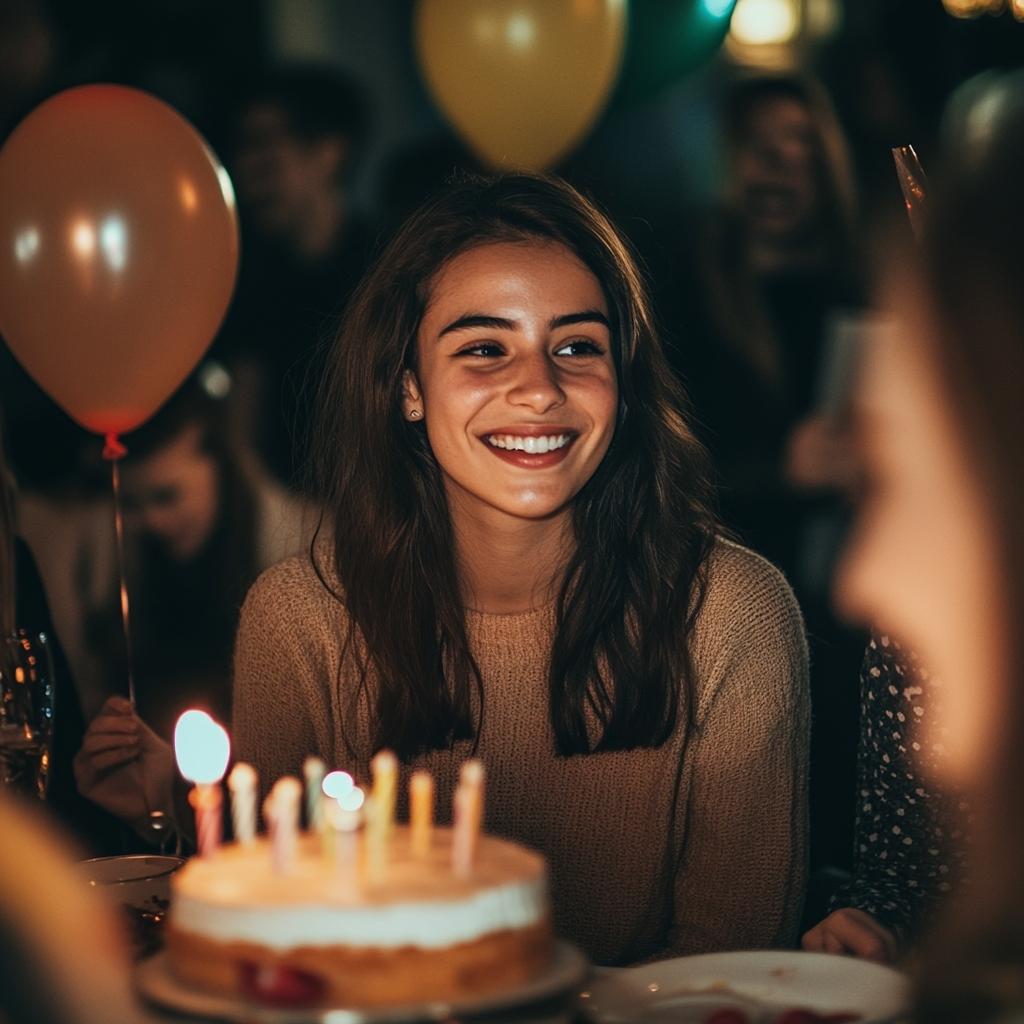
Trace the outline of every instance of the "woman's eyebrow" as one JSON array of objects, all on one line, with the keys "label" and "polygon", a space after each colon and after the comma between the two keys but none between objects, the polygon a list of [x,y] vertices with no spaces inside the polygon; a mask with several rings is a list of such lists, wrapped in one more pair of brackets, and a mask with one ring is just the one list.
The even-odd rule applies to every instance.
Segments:
[{"label": "woman's eyebrow", "polygon": [[551,329],[582,323],[599,323],[610,329],[610,324],[607,316],[597,310],[592,309],[564,315],[553,318],[548,322]]},{"label": "woman's eyebrow", "polygon": [[[440,331],[438,337],[461,330],[479,328],[499,330],[515,330],[518,326],[518,322],[510,319],[482,314],[466,314],[451,322]],[[581,323],[598,323],[610,328],[609,319],[598,310],[585,310],[554,317],[549,322],[549,328],[554,329]]]},{"label": "woman's eyebrow", "polygon": [[466,329],[479,328],[506,330],[513,330],[518,326],[517,322],[509,319],[481,314],[468,314],[458,318],[450,323],[439,332],[439,338],[449,333]]}]

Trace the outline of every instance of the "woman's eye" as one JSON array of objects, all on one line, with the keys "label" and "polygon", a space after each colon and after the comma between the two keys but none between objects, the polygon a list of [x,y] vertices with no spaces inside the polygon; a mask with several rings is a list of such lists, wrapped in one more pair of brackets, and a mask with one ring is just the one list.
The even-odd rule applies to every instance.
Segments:
[{"label": "woman's eye", "polygon": [[599,355],[603,354],[604,349],[595,342],[588,339],[575,339],[562,345],[555,351],[555,355],[562,356],[584,356]]},{"label": "woman's eye", "polygon": [[504,355],[502,347],[496,343],[490,342],[481,342],[466,347],[456,352],[456,357],[469,356],[476,356],[492,358]]}]

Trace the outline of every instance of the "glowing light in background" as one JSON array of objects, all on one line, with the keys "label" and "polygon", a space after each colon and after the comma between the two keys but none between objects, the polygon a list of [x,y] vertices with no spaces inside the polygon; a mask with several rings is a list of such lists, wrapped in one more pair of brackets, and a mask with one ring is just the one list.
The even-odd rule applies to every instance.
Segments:
[{"label": "glowing light in background", "polygon": [[29,226],[15,235],[14,246],[15,258],[20,263],[28,263],[38,254],[41,243],[40,235],[38,229],[33,226]]},{"label": "glowing light in background", "polygon": [[70,243],[74,252],[83,259],[89,259],[93,254],[96,247],[96,233],[91,223],[84,219],[77,221],[72,225],[70,235]]},{"label": "glowing light in background", "polygon": [[528,49],[534,41],[536,34],[536,27],[531,17],[523,12],[509,17],[506,24],[506,37],[510,46],[515,49]]},{"label": "glowing light in background", "polygon": [[1002,14],[1009,6],[1016,17],[1021,18],[1024,14],[1024,3],[1020,0],[1010,0],[1009,4],[1004,0],[942,0],[945,10],[951,15],[958,18],[975,18],[986,14],[997,15]]},{"label": "glowing light in background", "polygon": [[107,217],[100,225],[99,240],[100,248],[104,255],[110,268],[116,272],[123,270],[127,261],[127,230],[123,219],[115,214]]},{"label": "glowing light in background", "polygon": [[749,46],[781,45],[789,42],[797,35],[800,25],[800,12],[796,0],[739,0],[733,14],[730,29],[730,37],[738,44]]}]

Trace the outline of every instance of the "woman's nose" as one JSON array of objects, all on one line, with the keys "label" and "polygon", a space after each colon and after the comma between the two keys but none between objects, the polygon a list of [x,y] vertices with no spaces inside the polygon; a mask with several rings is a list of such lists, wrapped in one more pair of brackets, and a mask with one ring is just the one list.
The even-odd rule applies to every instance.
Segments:
[{"label": "woman's nose", "polygon": [[558,378],[558,368],[545,352],[524,358],[517,370],[517,376],[508,396],[511,403],[541,414],[559,406],[566,400]]}]

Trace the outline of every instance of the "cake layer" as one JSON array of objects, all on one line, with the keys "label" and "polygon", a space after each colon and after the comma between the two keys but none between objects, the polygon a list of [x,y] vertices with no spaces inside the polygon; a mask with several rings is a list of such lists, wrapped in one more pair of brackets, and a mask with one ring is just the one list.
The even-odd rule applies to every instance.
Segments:
[{"label": "cake layer", "polygon": [[431,852],[425,859],[411,854],[407,829],[398,828],[391,846],[387,867],[371,878],[364,865],[341,862],[323,853],[318,839],[305,837],[293,871],[286,875],[274,874],[268,844],[262,839],[248,846],[227,845],[210,858],[195,858],[174,876],[171,924],[176,931],[225,943],[250,942],[280,952],[299,946],[342,946],[437,949],[474,941],[491,933],[526,929],[548,918],[548,906],[545,867],[541,857],[514,844],[490,837],[481,838],[472,874],[462,879],[451,871],[451,830],[436,829]]},{"label": "cake layer", "polygon": [[342,946],[299,946],[283,953],[249,942],[219,943],[168,927],[166,943],[173,971],[183,983],[211,992],[279,1005],[378,1007],[468,1000],[521,985],[542,973],[550,965],[553,946],[549,922],[545,919],[526,929],[496,932],[473,942],[454,945],[442,950],[402,947],[388,950]]}]

